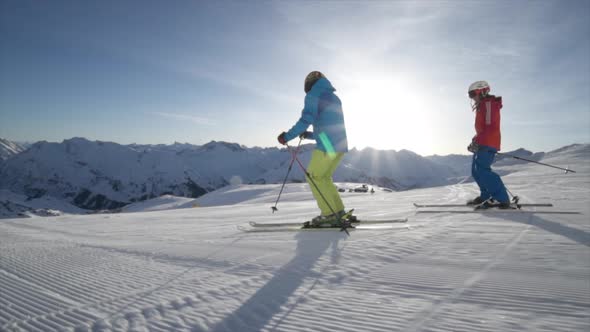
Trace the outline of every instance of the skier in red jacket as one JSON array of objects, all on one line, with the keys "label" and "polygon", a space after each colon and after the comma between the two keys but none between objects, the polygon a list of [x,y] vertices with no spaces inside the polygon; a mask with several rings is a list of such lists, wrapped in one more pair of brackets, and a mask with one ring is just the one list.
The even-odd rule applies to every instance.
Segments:
[{"label": "skier in red jacket", "polygon": [[474,153],[472,165],[472,175],[480,189],[480,195],[467,203],[470,205],[480,205],[481,208],[487,208],[493,205],[491,199],[496,201],[499,208],[505,209],[510,207],[510,200],[505,187],[499,175],[492,171],[491,166],[494,161],[495,155],[500,149],[501,138],[500,127],[500,110],[502,107],[502,98],[489,94],[490,88],[487,82],[483,81],[477,81],[470,85],[468,92],[469,96],[474,102],[472,110],[476,112],[475,126],[476,134],[473,138],[471,143],[468,147],[469,151]]}]

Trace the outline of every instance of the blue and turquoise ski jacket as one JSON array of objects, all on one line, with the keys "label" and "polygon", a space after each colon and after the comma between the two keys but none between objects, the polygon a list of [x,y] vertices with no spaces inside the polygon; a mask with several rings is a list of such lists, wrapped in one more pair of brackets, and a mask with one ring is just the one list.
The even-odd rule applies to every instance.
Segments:
[{"label": "blue and turquoise ski jacket", "polygon": [[305,99],[304,108],[300,118],[294,126],[286,133],[285,138],[288,141],[302,134],[311,124],[313,127],[313,137],[316,141],[317,149],[326,152],[348,152],[348,145],[343,113],[340,99],[334,93],[335,89],[329,81],[325,78],[320,78],[313,86],[311,90],[306,94]]}]

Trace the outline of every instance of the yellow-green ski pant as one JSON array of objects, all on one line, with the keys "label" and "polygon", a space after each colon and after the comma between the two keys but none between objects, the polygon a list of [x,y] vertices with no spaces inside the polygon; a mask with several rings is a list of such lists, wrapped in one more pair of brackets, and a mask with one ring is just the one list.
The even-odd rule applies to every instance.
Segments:
[{"label": "yellow-green ski pant", "polygon": [[328,153],[318,150],[314,150],[309,164],[307,170],[311,178],[307,179],[322,215],[326,216],[336,212],[344,210],[344,206],[336,187],[333,182],[332,176],[344,156],[344,153]]}]

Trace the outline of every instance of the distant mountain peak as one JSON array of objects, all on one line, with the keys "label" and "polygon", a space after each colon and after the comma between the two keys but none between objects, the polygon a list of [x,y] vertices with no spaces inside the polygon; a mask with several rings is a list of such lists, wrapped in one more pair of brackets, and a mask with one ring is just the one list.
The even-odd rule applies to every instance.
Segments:
[{"label": "distant mountain peak", "polygon": [[223,141],[214,141],[214,140],[209,142],[202,146],[203,150],[209,151],[222,147],[228,149],[232,151],[237,152],[245,151],[247,149],[246,148],[236,143],[231,143]]}]

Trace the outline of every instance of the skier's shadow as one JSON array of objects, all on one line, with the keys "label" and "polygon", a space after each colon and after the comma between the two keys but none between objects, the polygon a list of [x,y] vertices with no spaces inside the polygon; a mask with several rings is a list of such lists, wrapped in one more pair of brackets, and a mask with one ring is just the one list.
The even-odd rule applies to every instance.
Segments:
[{"label": "skier's shadow", "polygon": [[579,244],[590,247],[590,233],[586,231],[543,218],[533,213],[526,219],[516,214],[509,214],[503,217],[503,218],[511,221],[534,226],[554,234],[560,235],[569,239]]},{"label": "skier's shadow", "polygon": [[[215,332],[228,331],[260,331],[280,312],[286,308],[283,307],[306,278],[318,278],[319,274],[314,274],[312,270],[317,261],[331,246],[332,248],[331,262],[338,260],[340,253],[338,242],[348,236],[343,232],[301,232],[296,235],[297,245],[295,256],[277,271],[271,279],[244,303],[210,330]],[[281,323],[278,318],[274,324]]]}]

